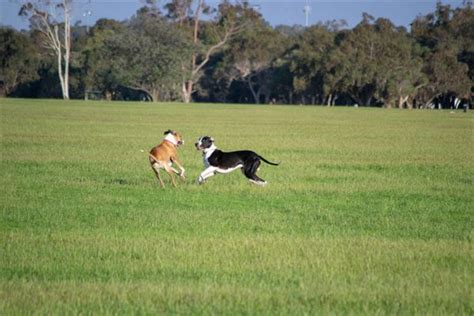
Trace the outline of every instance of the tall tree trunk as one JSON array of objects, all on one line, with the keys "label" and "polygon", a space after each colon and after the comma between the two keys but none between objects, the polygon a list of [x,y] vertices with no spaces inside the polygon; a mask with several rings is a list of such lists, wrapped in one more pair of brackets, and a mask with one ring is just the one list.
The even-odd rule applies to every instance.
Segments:
[{"label": "tall tree trunk", "polygon": [[[183,94],[183,102],[190,103],[192,99],[192,97],[194,82],[195,72],[197,65],[196,63],[197,59],[196,54],[197,53],[193,52],[191,58],[191,76],[188,80],[183,82],[182,90]],[[194,47],[197,47],[198,41],[198,31],[199,29],[200,15],[203,3],[203,0],[199,0],[196,10],[194,18],[193,41]]]},{"label": "tall tree trunk", "polygon": [[[64,8],[64,31],[63,38],[61,43],[58,25],[54,25],[54,38],[49,39],[57,42],[56,49],[58,68],[58,76],[59,76],[63,99],[68,100],[69,98],[69,72],[70,50],[71,46],[70,33],[70,11],[68,1],[64,0],[63,2]],[[63,65],[63,60],[64,62],[64,68]]]},{"label": "tall tree trunk", "polygon": [[107,101],[111,101],[112,99],[112,92],[108,90],[106,90],[105,93],[105,97]]},{"label": "tall tree trunk", "polygon": [[266,104],[270,104],[270,95],[267,91],[264,96],[265,96],[265,100],[264,103]]},{"label": "tall tree trunk", "polygon": [[189,80],[182,83],[182,90],[183,102],[186,103],[190,103],[192,99],[193,80]]},{"label": "tall tree trunk", "polygon": [[353,93],[349,93],[350,96],[357,105],[360,106],[364,105],[364,101],[363,103],[362,101],[357,95]]},{"label": "tall tree trunk", "polygon": [[366,101],[365,104],[367,107],[370,107],[372,103],[372,96],[369,96]]},{"label": "tall tree trunk", "polygon": [[66,0],[63,1],[64,5],[64,50],[65,48],[64,59],[65,64],[64,71],[64,82],[63,99],[69,99],[69,64],[70,58],[71,40],[70,11],[69,5]]},{"label": "tall tree trunk", "polygon": [[[233,23],[225,29],[225,33],[218,43],[208,48],[204,56],[200,60],[198,64],[198,59],[196,54],[194,51],[191,57],[191,70],[189,74],[189,78],[182,81],[182,96],[183,102],[188,103],[192,102],[192,97],[194,85],[196,83],[199,74],[202,69],[209,61],[213,53],[222,47],[228,40],[232,36],[236,33],[237,29],[234,23]],[[199,36],[198,32],[199,28],[200,17],[201,11],[203,8],[204,0],[199,0],[195,13],[194,17],[193,40],[194,47],[197,47]]]},{"label": "tall tree trunk", "polygon": [[[37,19],[34,25],[34,29],[38,30],[41,35],[43,35],[42,44],[45,48],[53,51],[57,58],[58,74],[61,87],[61,91],[64,99],[69,99],[69,69],[71,42],[71,20],[72,0],[63,0],[61,5],[46,0],[40,1],[27,2],[23,5],[19,15],[30,15],[30,18]],[[60,20],[59,10],[63,10],[64,15],[64,19],[63,23],[51,21]],[[59,34],[59,25],[63,25],[63,34]]]},{"label": "tall tree trunk", "polygon": [[[60,84],[63,97],[63,99],[68,99],[67,94],[66,86],[63,72],[62,59],[62,50],[60,44],[57,48],[57,54],[56,52],[57,58],[58,76],[59,76]],[[55,28],[57,32],[57,25]]]},{"label": "tall tree trunk", "polygon": [[254,100],[255,104],[259,104],[260,90],[260,89],[257,91],[256,92],[253,86],[251,78],[253,77],[250,74],[247,78],[247,82],[250,90],[254,98]]},{"label": "tall tree trunk", "polygon": [[327,99],[327,106],[331,106],[332,96],[332,94],[330,93]]},{"label": "tall tree trunk", "polygon": [[152,88],[149,94],[150,95],[152,99],[151,101],[154,102],[158,102],[160,99],[160,90],[157,88]]},{"label": "tall tree trunk", "polygon": [[399,109],[403,109],[404,107],[404,105],[408,98],[408,96],[405,96],[405,97],[401,95],[399,95],[398,102],[398,107]]}]

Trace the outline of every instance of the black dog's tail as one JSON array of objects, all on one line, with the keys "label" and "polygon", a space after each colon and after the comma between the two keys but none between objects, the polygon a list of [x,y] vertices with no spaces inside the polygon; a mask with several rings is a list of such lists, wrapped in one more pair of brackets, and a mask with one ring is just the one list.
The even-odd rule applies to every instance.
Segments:
[{"label": "black dog's tail", "polygon": [[263,156],[258,155],[259,158],[266,163],[272,165],[277,166],[281,163],[280,162],[274,163],[275,162],[271,162],[262,157]]}]

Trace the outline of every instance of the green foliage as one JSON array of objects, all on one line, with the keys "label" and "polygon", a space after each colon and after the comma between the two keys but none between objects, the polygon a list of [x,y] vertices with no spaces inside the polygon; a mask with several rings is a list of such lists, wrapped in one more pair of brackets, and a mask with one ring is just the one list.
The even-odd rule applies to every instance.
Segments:
[{"label": "green foliage", "polygon": [[328,94],[331,93],[329,73],[329,68],[330,58],[334,62],[335,34],[327,26],[321,25],[317,25],[307,29],[301,35],[297,43],[297,49],[294,50],[288,59],[289,59],[290,68],[294,75],[294,80],[293,84],[296,92],[302,92],[310,94],[319,91],[324,94],[318,99],[322,103],[324,102],[324,95]]},{"label": "green foliage", "polygon": [[455,95],[469,99],[469,90],[474,85],[472,76],[468,77],[468,69],[472,63],[472,44],[474,37],[468,26],[474,23],[473,9],[469,4],[453,11],[450,7],[439,4],[434,14],[414,20],[411,37],[403,28],[396,28],[389,20],[383,19],[374,20],[370,15],[365,14],[360,24],[350,31],[335,32],[322,26],[312,27],[302,34],[297,47],[288,60],[295,76],[293,86],[296,93],[313,95],[321,103],[330,103],[333,96],[341,93],[349,95],[353,102],[363,105],[405,106],[412,107],[413,100],[417,99],[418,103],[429,103],[434,97]]},{"label": "green foliage", "polygon": [[[376,20],[365,12],[360,23],[352,29],[345,29],[345,21],[331,21],[306,28],[299,26],[285,26],[271,27],[248,2],[221,1],[217,6],[209,6],[205,1],[175,0],[163,2],[164,15],[156,0],[150,0],[128,21],[99,20],[89,33],[81,32],[82,25],[76,26],[74,30],[71,81],[74,97],[83,96],[82,90],[99,90],[110,99],[119,97],[121,89],[132,89],[148,96],[148,100],[208,101],[270,103],[346,105],[351,104],[404,108],[423,107],[436,103],[444,103],[444,107],[452,107],[454,98],[463,99],[464,104],[471,103],[474,86],[474,12],[471,0],[456,8],[439,3],[433,13],[415,18],[409,33],[404,27],[396,27],[391,21],[381,18]],[[37,88],[40,84],[30,84],[31,90],[42,91],[16,95],[54,95],[55,84],[50,84],[46,90]],[[59,68],[50,56],[42,55],[40,70]],[[42,32],[32,29],[30,41],[41,44]],[[27,3],[22,10],[23,14],[34,11],[34,3]],[[41,82],[49,79],[41,77]],[[23,81],[35,79],[30,77]]]},{"label": "green foliage", "polygon": [[[287,107],[273,106],[205,105],[84,102],[3,99],[0,106],[2,117],[1,160],[0,238],[2,242],[0,261],[0,314],[253,314],[435,314],[472,315],[472,285],[474,281],[472,238],[474,180],[472,124],[473,113],[383,111],[374,109]],[[201,155],[192,146],[193,141],[203,134],[213,135],[222,150],[252,149],[267,158],[283,162],[277,167],[262,165],[259,174],[270,183],[262,188],[251,184],[238,172],[212,178],[202,187],[193,182],[203,168]],[[188,180],[175,188],[160,189],[150,168],[145,151],[162,140],[162,131],[171,127],[181,132],[186,142],[178,151],[188,173]],[[202,125],[202,116],[213,124]]]},{"label": "green foliage", "polygon": [[191,45],[186,39],[183,33],[173,28],[171,24],[162,18],[153,14],[148,9],[138,13],[130,22],[130,26],[124,34],[116,39],[116,43],[121,53],[122,63],[128,66],[121,69],[125,82],[134,87],[140,88],[146,91],[151,95],[153,100],[172,100],[178,98],[178,95],[182,78],[182,67],[187,61],[187,57],[191,49]]},{"label": "green foliage", "polygon": [[412,31],[413,35],[421,45],[425,46],[429,50],[425,55],[425,59],[426,63],[424,71],[430,78],[429,84],[423,91],[429,100],[442,94],[453,93],[462,97],[469,98],[470,92],[474,92],[474,60],[472,56],[474,56],[474,33],[471,26],[474,26],[474,10],[471,2],[466,2],[465,7],[452,10],[450,6],[438,3],[435,13],[416,19],[412,26]]},{"label": "green foliage", "polygon": [[117,64],[122,60],[119,56],[118,49],[112,49],[112,43],[115,37],[120,36],[124,31],[124,25],[113,20],[106,19],[102,19],[97,21],[95,26],[90,30],[90,34],[85,45],[81,51],[82,62],[85,75],[85,86],[89,89],[102,91],[106,95],[111,96],[112,92],[118,85],[123,84],[123,81],[119,74],[119,70],[125,65]]},{"label": "green foliage", "polygon": [[[179,85],[181,68],[187,51],[189,51],[189,46],[179,30],[173,30],[167,21],[162,18],[157,11],[148,8],[144,8],[126,25],[107,20],[101,20],[91,31],[90,40],[83,52],[87,69],[89,85],[97,89],[108,92],[120,85],[127,86],[145,91],[150,95],[151,99],[156,101],[176,98],[176,90]],[[95,81],[101,84],[94,86]]]},{"label": "green foliage", "polygon": [[0,93],[6,95],[10,94],[19,84],[34,80],[38,78],[37,72],[39,60],[39,53],[27,34],[22,33],[6,27],[0,27],[0,79],[3,83],[3,87],[4,91]]},{"label": "green foliage", "polygon": [[[399,30],[389,21],[385,19],[379,19],[374,22],[367,15],[363,21],[350,32],[346,34],[341,38],[337,47],[321,57],[325,58],[319,64],[327,66],[321,70],[321,75],[328,94],[338,90],[346,91],[357,104],[370,106],[377,102],[384,104],[390,108],[395,98],[410,94],[416,85],[420,84],[422,64],[419,56],[414,54],[418,51],[413,48],[416,44],[409,38],[404,30]],[[322,76],[327,73],[327,79]],[[327,45],[331,45],[330,41]]]},{"label": "green foliage", "polygon": [[286,48],[283,39],[278,32],[274,30],[253,10],[247,8],[242,16],[241,21],[242,28],[237,34],[233,36],[223,54],[223,58],[218,67],[217,76],[231,83],[234,81],[243,81],[247,85],[253,96],[253,102],[257,104],[261,102],[260,97],[263,93],[267,104],[273,87],[272,77],[274,76],[276,63],[278,59]]},{"label": "green foliage", "polygon": [[458,62],[457,56],[457,52],[447,47],[443,47],[429,55],[425,69],[425,72],[430,76],[431,80],[426,90],[431,90],[431,96],[437,96],[441,94],[452,93],[463,96],[468,95],[473,83],[468,76],[468,65]]}]

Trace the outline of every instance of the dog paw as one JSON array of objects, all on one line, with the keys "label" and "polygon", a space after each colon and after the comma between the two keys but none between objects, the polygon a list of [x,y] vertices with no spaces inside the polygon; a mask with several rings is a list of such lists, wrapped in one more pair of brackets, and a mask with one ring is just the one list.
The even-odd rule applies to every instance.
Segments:
[{"label": "dog paw", "polygon": [[249,181],[254,184],[261,186],[262,186],[262,187],[267,185],[267,182],[265,181],[257,181],[250,179]]}]

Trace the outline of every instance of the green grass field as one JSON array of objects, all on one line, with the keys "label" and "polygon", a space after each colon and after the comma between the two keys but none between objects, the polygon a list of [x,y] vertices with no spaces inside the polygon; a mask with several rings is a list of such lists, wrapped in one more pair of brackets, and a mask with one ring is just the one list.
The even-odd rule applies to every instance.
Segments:
[{"label": "green grass field", "polygon": [[[0,314],[213,314],[220,315],[389,314],[474,315],[473,217],[474,211],[474,113],[314,107],[125,103],[1,99],[1,133]],[[213,136],[221,150],[253,149],[269,160],[283,162],[277,167],[263,164],[258,174],[270,183],[265,188],[252,185],[238,172],[212,177],[204,186],[198,186],[195,181],[203,167],[201,155],[192,146],[198,137],[207,134]],[[161,141],[163,132],[170,127],[183,133],[186,144],[179,150],[189,178],[175,188],[160,189],[149,166],[146,151]]]}]

